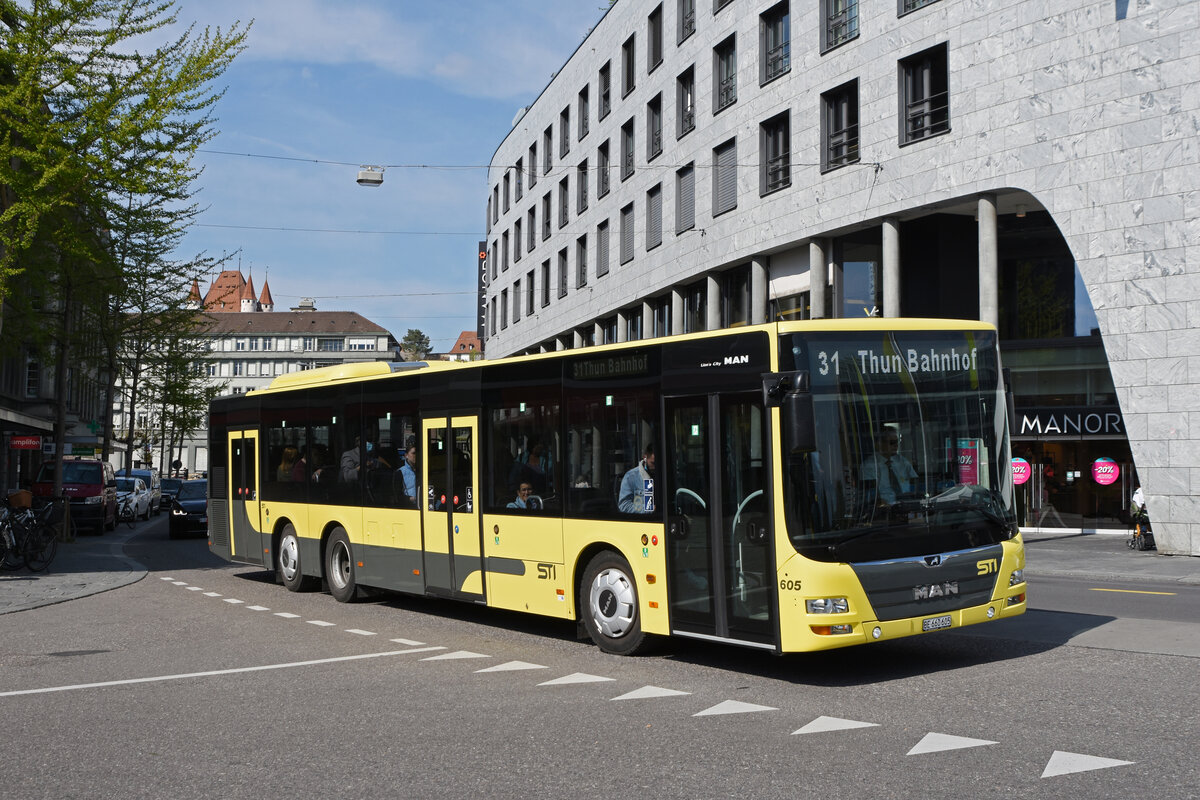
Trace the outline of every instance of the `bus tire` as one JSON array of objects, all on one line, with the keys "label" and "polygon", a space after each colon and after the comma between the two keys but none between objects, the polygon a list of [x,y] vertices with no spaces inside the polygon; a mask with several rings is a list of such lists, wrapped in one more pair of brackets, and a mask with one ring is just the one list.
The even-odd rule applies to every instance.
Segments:
[{"label": "bus tire", "polygon": [[275,565],[277,578],[289,591],[297,592],[306,590],[312,586],[312,581],[303,575],[300,554],[300,545],[294,526],[289,523],[282,530],[276,553]]},{"label": "bus tire", "polygon": [[585,569],[581,586],[579,606],[584,626],[592,640],[605,652],[620,655],[632,655],[643,649],[647,642],[641,627],[637,590],[632,571],[623,557],[613,551],[604,551],[594,556]]},{"label": "bus tire", "polygon": [[331,534],[327,542],[325,553],[326,581],[331,595],[340,602],[353,602],[357,595],[355,562],[351,543],[345,529],[337,526]]}]

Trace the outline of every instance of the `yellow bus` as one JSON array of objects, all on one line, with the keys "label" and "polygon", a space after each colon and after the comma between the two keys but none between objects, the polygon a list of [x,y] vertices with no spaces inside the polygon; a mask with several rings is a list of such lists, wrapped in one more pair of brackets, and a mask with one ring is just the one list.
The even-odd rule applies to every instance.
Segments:
[{"label": "yellow bus", "polygon": [[953,628],[1019,615],[1025,611],[1024,550],[1015,519],[1005,390],[995,329],[981,323],[938,320],[865,319],[788,322],[472,363],[372,363],[323,368],[280,376],[267,389],[214,400],[210,412],[209,541],[211,551],[228,560],[267,567],[292,592],[324,585],[338,601],[352,601],[364,587],[453,599],[575,621],[604,651],[632,655],[655,636],[693,637],[782,653],[826,649]]}]

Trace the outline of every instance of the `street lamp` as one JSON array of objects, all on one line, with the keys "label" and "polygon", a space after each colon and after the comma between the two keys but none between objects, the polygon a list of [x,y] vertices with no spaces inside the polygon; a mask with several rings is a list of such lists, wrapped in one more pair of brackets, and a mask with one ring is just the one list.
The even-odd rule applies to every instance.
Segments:
[{"label": "street lamp", "polygon": [[362,165],[357,174],[357,182],[360,186],[377,187],[382,185],[384,168],[379,166]]}]

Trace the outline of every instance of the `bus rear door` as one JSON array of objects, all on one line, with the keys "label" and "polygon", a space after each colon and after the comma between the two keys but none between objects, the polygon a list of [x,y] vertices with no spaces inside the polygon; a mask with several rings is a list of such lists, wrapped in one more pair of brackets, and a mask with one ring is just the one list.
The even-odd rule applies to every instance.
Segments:
[{"label": "bus rear door", "polygon": [[484,589],[480,518],[476,503],[479,463],[477,456],[478,418],[463,416],[423,420],[424,455],[423,460],[426,495],[423,505],[423,547],[426,590],[431,593],[468,600],[484,601]]},{"label": "bus rear door", "polygon": [[260,516],[258,450],[258,432],[253,430],[229,432],[229,485],[228,489],[230,522],[232,534],[231,560],[245,563],[264,564]]}]

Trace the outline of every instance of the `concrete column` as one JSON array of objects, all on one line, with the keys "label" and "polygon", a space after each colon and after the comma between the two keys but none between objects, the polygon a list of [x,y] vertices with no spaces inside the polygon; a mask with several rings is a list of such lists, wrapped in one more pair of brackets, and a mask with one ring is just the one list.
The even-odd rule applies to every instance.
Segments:
[{"label": "concrete column", "polygon": [[900,277],[901,273],[900,260],[899,221],[894,218],[885,218],[882,223],[882,247],[883,317],[900,317]]},{"label": "concrete column", "polygon": [[577,330],[573,332],[574,349],[579,349],[577,348],[583,347],[584,344],[582,335]]},{"label": "concrete column", "polygon": [[720,283],[716,275],[708,275],[706,279],[706,290],[705,329],[710,331],[717,330],[721,327],[720,313],[721,305]]},{"label": "concrete column", "polygon": [[828,292],[828,281],[829,277],[828,264],[825,252],[825,239],[814,239],[809,242],[810,286],[810,316],[814,319],[824,318]]},{"label": "concrete column", "polygon": [[623,310],[617,312],[617,341],[622,343],[628,341],[627,330],[627,326],[628,312]]},{"label": "concrete column", "polygon": [[750,324],[761,324],[767,322],[769,317],[768,276],[768,256],[758,256],[751,261],[750,287]]},{"label": "concrete column", "polygon": [[979,196],[977,208],[978,216],[979,308],[979,320],[998,326],[999,318],[998,295],[998,249],[996,197],[992,193]]},{"label": "concrete column", "polygon": [[600,322],[596,321],[593,325],[593,343],[596,347],[604,343],[604,329]]},{"label": "concrete column", "polygon": [[685,305],[683,291],[679,288],[674,288],[671,293],[671,335],[681,335],[684,330],[684,311]]},{"label": "concrete column", "polygon": [[642,304],[642,332],[641,334],[643,339],[654,337],[654,309],[650,302],[644,300]]}]

